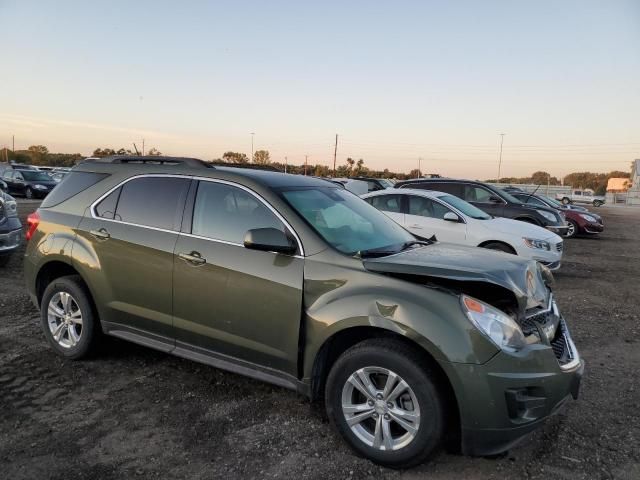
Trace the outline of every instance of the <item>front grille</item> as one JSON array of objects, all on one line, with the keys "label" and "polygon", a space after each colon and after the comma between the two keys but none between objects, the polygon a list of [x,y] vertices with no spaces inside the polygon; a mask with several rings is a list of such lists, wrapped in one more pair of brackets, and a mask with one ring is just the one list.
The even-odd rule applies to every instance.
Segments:
[{"label": "front grille", "polygon": [[570,338],[566,324],[563,319],[561,319],[555,338],[550,343],[552,349],[560,365],[565,365],[574,360],[575,356],[574,352],[570,345]]},{"label": "front grille", "polygon": [[560,243],[556,244],[556,249],[558,252],[562,252],[563,250],[563,242],[558,242]]}]

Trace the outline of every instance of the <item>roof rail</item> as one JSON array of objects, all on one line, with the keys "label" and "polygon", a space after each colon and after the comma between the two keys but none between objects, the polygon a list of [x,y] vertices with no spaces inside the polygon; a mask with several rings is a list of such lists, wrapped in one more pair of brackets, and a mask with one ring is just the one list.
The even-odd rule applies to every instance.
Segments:
[{"label": "roof rail", "polygon": [[116,155],[104,157],[91,157],[87,158],[78,164],[150,164],[155,165],[159,164],[164,165],[183,165],[200,168],[215,168],[213,165],[200,159],[187,157],[153,156],[127,155]]}]

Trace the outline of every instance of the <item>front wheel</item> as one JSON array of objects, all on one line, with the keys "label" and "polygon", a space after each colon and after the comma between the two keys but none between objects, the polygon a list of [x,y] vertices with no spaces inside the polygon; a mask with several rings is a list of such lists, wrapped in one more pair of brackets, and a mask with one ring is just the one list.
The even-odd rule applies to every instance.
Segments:
[{"label": "front wheel", "polygon": [[603,202],[598,200],[594,200],[593,202],[593,206],[596,207],[600,207],[603,203]]},{"label": "front wheel", "polygon": [[28,188],[25,191],[25,197],[28,199],[33,199],[33,191],[30,187],[26,187]]},{"label": "front wheel", "polygon": [[377,463],[394,468],[406,468],[423,462],[441,443],[444,430],[444,405],[434,375],[425,364],[424,358],[401,343],[387,339],[372,339],[360,343],[345,352],[334,364],[328,377],[325,400],[328,416],[335,427],[355,451]]},{"label": "front wheel", "polygon": [[569,219],[567,219],[568,229],[566,236],[568,238],[572,238],[576,236],[578,234],[579,228],[578,224],[573,220]]}]

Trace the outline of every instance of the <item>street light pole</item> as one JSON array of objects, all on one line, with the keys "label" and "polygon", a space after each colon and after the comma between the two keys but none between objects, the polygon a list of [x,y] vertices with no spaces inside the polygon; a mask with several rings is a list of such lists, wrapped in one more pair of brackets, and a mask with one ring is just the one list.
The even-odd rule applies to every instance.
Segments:
[{"label": "street light pole", "polygon": [[252,151],[251,159],[251,163],[255,162],[254,161],[254,137],[255,133],[253,132],[251,132],[251,153]]},{"label": "street light pole", "polygon": [[505,133],[501,133],[500,135],[501,137],[499,154],[499,158],[498,173],[497,183],[500,183],[501,169],[502,158],[503,144]]}]

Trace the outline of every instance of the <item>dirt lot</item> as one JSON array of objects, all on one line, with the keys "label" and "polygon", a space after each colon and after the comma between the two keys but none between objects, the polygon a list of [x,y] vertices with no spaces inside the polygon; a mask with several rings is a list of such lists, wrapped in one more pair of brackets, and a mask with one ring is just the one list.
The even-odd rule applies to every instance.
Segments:
[{"label": "dirt lot", "polygon": [[[640,389],[638,367],[640,363],[640,209],[602,207],[607,231],[598,238],[567,240],[564,265],[557,277],[557,299],[573,331],[574,340],[588,364],[580,399],[551,420],[526,443],[498,459],[471,458],[441,453],[430,463],[405,472],[386,470],[353,455],[322,417],[319,409],[295,393],[110,338],[103,353],[90,361],[73,362],[60,359],[47,347],[39,326],[38,313],[29,302],[23,286],[21,257],[16,256],[0,275],[0,477],[14,479],[135,478],[358,478],[507,479],[640,478]],[[20,209],[23,218],[38,205],[34,202],[21,202]]]}]

